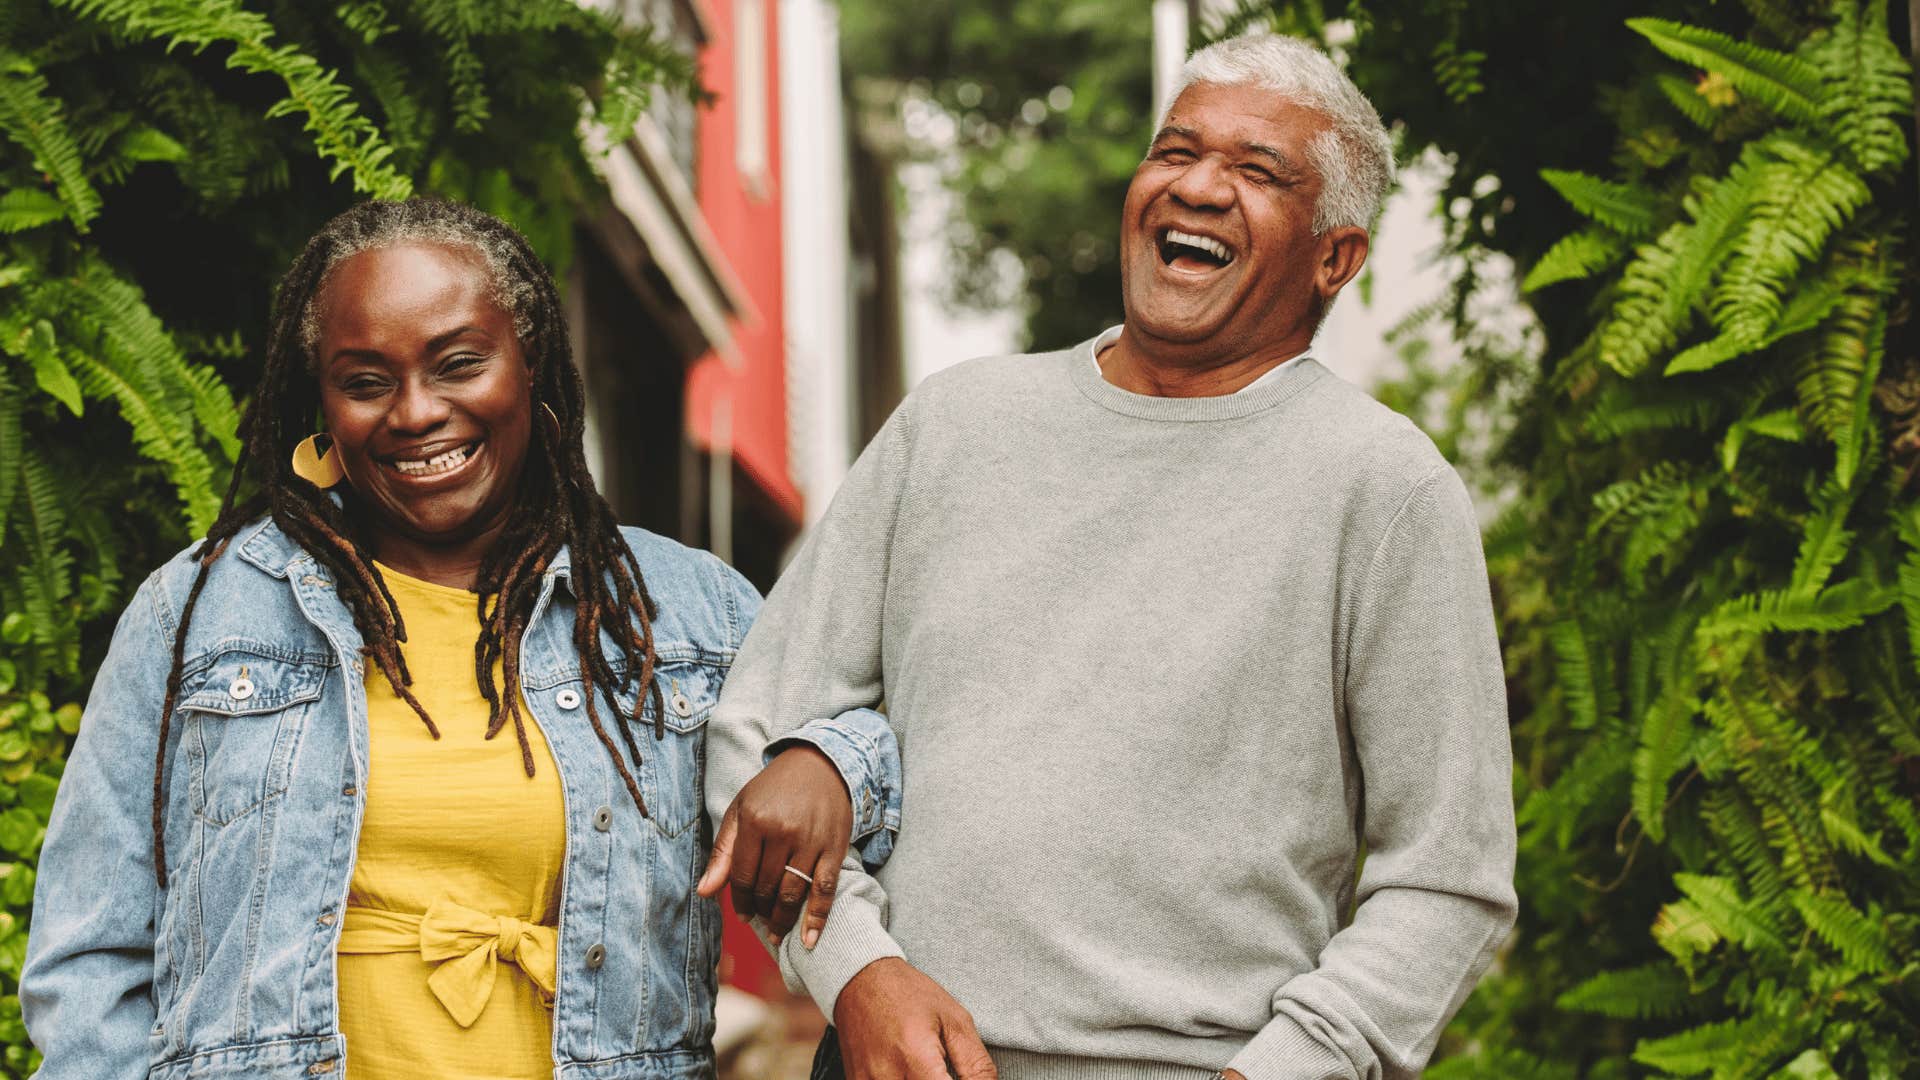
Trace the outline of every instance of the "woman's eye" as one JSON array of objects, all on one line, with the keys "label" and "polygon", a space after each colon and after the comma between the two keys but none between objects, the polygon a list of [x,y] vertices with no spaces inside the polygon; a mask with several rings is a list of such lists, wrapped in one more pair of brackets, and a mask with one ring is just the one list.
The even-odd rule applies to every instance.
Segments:
[{"label": "woman's eye", "polygon": [[477,355],[463,354],[448,359],[443,365],[441,370],[445,374],[471,374],[485,359]]}]

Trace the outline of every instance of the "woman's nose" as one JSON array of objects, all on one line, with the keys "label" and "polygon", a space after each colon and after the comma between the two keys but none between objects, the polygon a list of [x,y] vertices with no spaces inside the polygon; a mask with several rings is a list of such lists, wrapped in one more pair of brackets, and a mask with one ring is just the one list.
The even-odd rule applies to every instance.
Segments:
[{"label": "woman's nose", "polygon": [[398,430],[409,432],[420,432],[432,429],[447,420],[450,410],[444,399],[419,380],[407,380],[401,385],[388,418],[390,426]]}]

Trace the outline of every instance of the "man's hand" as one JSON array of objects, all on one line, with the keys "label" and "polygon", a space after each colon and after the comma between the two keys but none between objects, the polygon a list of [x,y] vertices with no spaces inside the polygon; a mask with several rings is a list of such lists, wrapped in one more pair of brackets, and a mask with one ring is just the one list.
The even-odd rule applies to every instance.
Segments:
[{"label": "man's hand", "polygon": [[833,903],[842,860],[847,852],[853,824],[851,801],[843,779],[829,758],[814,747],[802,745],[784,751],[742,788],[728,808],[717,833],[710,861],[695,890],[710,898],[730,882],[734,908],[744,917],[766,919],[776,946],[791,929],[805,902],[804,944],[810,949],[817,941]]},{"label": "man's hand", "polygon": [[997,1080],[997,1071],[978,1034],[969,1013],[936,982],[899,958],[887,957],[869,964],[847,982],[836,1000],[833,1018],[849,1080]]}]

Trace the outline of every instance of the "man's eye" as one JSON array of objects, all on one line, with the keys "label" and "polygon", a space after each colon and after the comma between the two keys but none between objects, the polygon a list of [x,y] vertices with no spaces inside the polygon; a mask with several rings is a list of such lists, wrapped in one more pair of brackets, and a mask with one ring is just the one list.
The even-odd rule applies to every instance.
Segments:
[{"label": "man's eye", "polygon": [[1260,166],[1252,165],[1244,165],[1241,171],[1251,180],[1259,184],[1268,184],[1274,182],[1275,178],[1273,174]]}]

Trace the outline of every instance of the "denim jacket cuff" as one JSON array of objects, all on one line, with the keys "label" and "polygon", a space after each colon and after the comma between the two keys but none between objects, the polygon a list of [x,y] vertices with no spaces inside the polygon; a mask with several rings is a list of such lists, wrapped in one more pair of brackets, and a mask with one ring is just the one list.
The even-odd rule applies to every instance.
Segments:
[{"label": "denim jacket cuff", "polygon": [[789,735],[769,744],[763,753],[763,767],[782,751],[804,744],[819,750],[834,764],[850,795],[854,820],[850,843],[860,848],[862,859],[868,866],[883,863],[891,847],[891,831],[898,828],[891,799],[897,788],[897,758],[891,728],[881,714],[860,708],[833,718],[815,719]]}]

